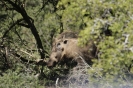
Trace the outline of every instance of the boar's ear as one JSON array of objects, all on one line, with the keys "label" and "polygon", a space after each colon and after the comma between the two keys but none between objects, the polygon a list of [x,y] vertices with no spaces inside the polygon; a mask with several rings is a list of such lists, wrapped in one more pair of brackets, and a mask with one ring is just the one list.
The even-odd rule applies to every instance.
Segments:
[{"label": "boar's ear", "polygon": [[66,44],[67,44],[67,40],[68,41],[65,37],[65,34],[63,37],[63,43]]},{"label": "boar's ear", "polygon": [[52,41],[53,45],[57,40],[57,38],[53,38]]},{"label": "boar's ear", "polygon": [[57,41],[57,38],[55,38],[54,37],[53,42]]},{"label": "boar's ear", "polygon": [[62,37],[63,41],[66,37],[64,34]]}]

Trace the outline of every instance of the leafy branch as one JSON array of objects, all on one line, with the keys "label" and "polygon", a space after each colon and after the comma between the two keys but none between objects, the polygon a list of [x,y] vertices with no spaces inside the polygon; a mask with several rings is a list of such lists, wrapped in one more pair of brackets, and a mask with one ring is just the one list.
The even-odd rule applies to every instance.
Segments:
[{"label": "leafy branch", "polygon": [[[24,5],[18,5],[12,1],[10,0],[4,0],[11,5],[12,5],[13,9],[22,15],[23,19],[27,24],[27,25],[21,23],[19,22],[23,20],[22,19],[16,22],[16,23],[20,23],[18,24],[26,27],[29,27],[36,41],[38,50],[42,60],[43,59],[44,59],[46,55],[44,54],[47,54],[47,51],[44,50],[42,44],[40,37],[36,28],[34,24],[34,23],[33,19],[29,16],[23,6]],[[10,28],[5,34],[10,30],[11,30],[12,27],[15,26],[15,22]]]}]

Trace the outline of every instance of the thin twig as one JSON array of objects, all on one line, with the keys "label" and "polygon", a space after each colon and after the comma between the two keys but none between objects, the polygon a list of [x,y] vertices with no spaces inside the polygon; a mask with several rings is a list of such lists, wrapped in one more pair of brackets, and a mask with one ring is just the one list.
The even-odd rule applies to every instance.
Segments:
[{"label": "thin twig", "polygon": [[31,57],[36,58],[34,57],[29,53],[23,50],[19,50],[22,52],[30,56]]}]

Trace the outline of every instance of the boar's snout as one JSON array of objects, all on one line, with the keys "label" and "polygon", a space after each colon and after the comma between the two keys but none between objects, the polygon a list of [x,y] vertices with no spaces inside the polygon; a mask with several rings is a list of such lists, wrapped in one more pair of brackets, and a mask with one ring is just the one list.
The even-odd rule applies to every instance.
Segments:
[{"label": "boar's snout", "polygon": [[47,63],[47,67],[50,68],[54,67],[56,65],[57,61],[55,60],[50,59]]},{"label": "boar's snout", "polygon": [[59,50],[55,52],[52,52],[48,61],[47,64],[48,67],[53,67],[57,64],[61,57],[62,51]]},{"label": "boar's snout", "polygon": [[47,63],[48,68],[49,67],[53,67],[57,64],[58,60],[57,52],[52,52],[52,53]]}]

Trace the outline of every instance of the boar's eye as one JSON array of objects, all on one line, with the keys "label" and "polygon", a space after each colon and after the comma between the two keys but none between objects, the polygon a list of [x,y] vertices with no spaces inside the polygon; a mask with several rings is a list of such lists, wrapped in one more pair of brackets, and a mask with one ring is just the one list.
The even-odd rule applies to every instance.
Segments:
[{"label": "boar's eye", "polygon": [[60,43],[59,44],[58,42],[57,47],[59,47]]},{"label": "boar's eye", "polygon": [[67,44],[67,40],[66,41],[65,39],[64,44]]}]

